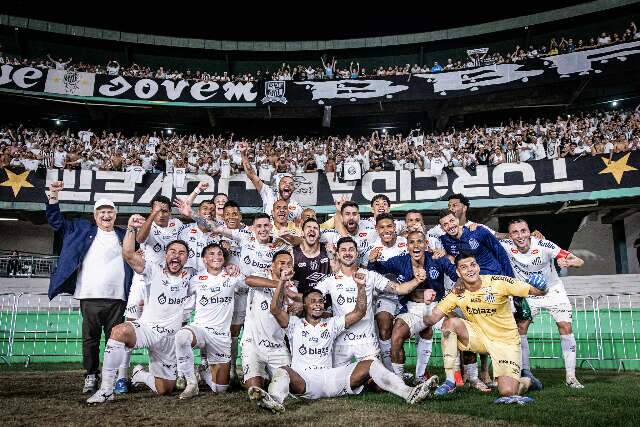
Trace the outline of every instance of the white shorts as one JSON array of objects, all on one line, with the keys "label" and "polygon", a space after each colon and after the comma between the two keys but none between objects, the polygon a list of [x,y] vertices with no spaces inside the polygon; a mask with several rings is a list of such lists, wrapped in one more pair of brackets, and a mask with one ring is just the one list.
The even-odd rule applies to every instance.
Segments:
[{"label": "white shorts", "polygon": [[333,367],[341,367],[346,366],[352,363],[353,359],[357,362],[364,360],[374,360],[379,358],[380,351],[379,346],[377,341],[373,342],[360,344],[340,345],[334,345],[333,358]]},{"label": "white shorts", "polygon": [[527,301],[530,307],[532,317],[537,316],[543,308],[549,312],[556,322],[572,322],[572,307],[569,299],[563,286],[557,286],[550,289],[546,295],[537,297],[528,297]]},{"label": "white shorts", "polygon": [[141,316],[144,304],[145,294],[145,286],[143,276],[137,273],[134,273],[125,311],[125,319],[137,319]]},{"label": "white shorts", "polygon": [[251,338],[242,339],[241,345],[242,357],[243,377],[244,381],[256,377],[261,377],[265,379],[270,379],[275,369],[285,366],[289,366],[291,362],[291,357],[285,344],[282,344],[282,347],[274,349],[267,349],[255,344]]},{"label": "white shorts", "polygon": [[194,335],[196,339],[196,347],[202,349],[206,350],[207,361],[210,365],[222,363],[229,363],[231,359],[231,339],[229,331],[225,332],[198,325],[191,324],[184,327],[184,329],[189,329]]},{"label": "white shorts", "polygon": [[129,322],[134,328],[136,336],[136,343],[134,348],[148,348],[149,364],[150,373],[155,377],[170,380],[176,380],[177,376],[177,361],[175,353],[175,334],[171,334],[161,333],[151,325],[134,320]]},{"label": "white shorts", "polygon": [[350,376],[358,363],[350,363],[350,364],[334,368],[316,369],[309,369],[302,371],[295,371],[305,380],[305,393],[299,397],[306,399],[313,400],[323,398],[328,398],[346,395],[356,395],[361,393],[364,387],[363,385],[352,391],[350,385]]},{"label": "white shorts", "polygon": [[423,317],[430,314],[435,304],[433,302],[429,304],[409,301],[407,303],[407,313],[402,313],[396,317],[407,324],[410,330],[410,336],[417,336],[420,332],[426,328],[423,321]]},{"label": "white shorts", "polygon": [[393,298],[385,295],[378,295],[374,300],[375,315],[380,314],[378,313],[384,312],[388,313],[395,317],[398,311],[399,307],[399,303],[397,298]]},{"label": "white shorts", "polygon": [[245,320],[246,315],[247,295],[246,293],[236,293],[234,297],[234,304],[233,315],[231,325],[243,325]]}]

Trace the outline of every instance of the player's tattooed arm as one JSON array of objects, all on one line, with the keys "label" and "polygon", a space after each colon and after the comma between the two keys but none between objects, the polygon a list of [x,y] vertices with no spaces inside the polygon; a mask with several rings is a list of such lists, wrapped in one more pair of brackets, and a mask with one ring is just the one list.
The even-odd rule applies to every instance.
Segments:
[{"label": "player's tattooed arm", "polygon": [[284,289],[288,280],[283,277],[281,277],[275,289],[270,307],[270,313],[274,316],[280,327],[285,328],[289,325],[289,314],[283,308],[283,303],[284,299],[285,291]]},{"label": "player's tattooed arm", "polygon": [[129,219],[127,229],[123,242],[122,253],[124,259],[136,273],[142,274],[145,266],[145,260],[143,255],[137,253],[135,245],[136,245],[136,240],[135,235],[138,228],[140,228],[145,221],[145,218],[140,215],[134,214]]},{"label": "player's tattooed arm", "polygon": [[389,282],[384,291],[388,293],[399,295],[404,295],[408,294],[415,289],[418,285],[426,280],[427,276],[426,271],[421,268],[417,269],[414,269],[414,278],[409,281],[402,283]]},{"label": "player's tattooed arm", "polygon": [[272,288],[276,288],[278,284],[278,281],[269,279],[257,276],[248,276],[245,280],[246,285],[251,287]]},{"label": "player's tattooed arm", "polygon": [[349,313],[345,317],[345,328],[349,327],[361,320],[366,314],[367,307],[366,284],[367,276],[363,273],[355,273],[353,278],[357,286],[357,290],[358,290],[356,303],[354,309]]},{"label": "player's tattooed arm", "polygon": [[584,260],[571,253],[568,253],[567,256],[558,258],[557,260],[559,268],[566,268],[573,267],[578,268],[584,266]]}]

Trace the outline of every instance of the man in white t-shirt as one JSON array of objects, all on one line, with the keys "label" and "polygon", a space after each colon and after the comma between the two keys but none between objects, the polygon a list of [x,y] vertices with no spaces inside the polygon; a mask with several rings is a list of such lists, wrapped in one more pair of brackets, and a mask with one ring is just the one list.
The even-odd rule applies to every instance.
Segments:
[{"label": "man in white t-shirt", "polygon": [[428,397],[437,381],[433,379],[413,388],[406,386],[402,380],[386,369],[380,361],[376,359],[359,361],[339,366],[334,365],[331,357],[334,345],[344,334],[361,321],[368,312],[367,298],[367,274],[363,272],[354,274],[353,279],[356,290],[355,303],[349,312],[328,318],[324,318],[324,299],[320,290],[311,288],[303,294],[303,318],[292,316],[283,308],[287,278],[283,277],[279,280],[271,304],[270,311],[281,327],[287,331],[288,340],[292,350],[292,366],[282,366],[275,371],[267,393],[262,388],[255,386],[249,389],[250,399],[256,401],[258,405],[275,413],[284,411],[283,403],[289,393],[311,400],[357,394],[363,390],[364,385],[371,378],[383,389],[404,398],[409,404],[415,404]]},{"label": "man in white t-shirt", "polygon": [[67,153],[62,145],[59,145],[54,153],[54,163],[53,165],[55,168],[62,169],[65,167],[66,157],[67,157]]},{"label": "man in white t-shirt", "polygon": [[153,391],[160,395],[170,394],[175,386],[177,374],[177,367],[174,343],[175,335],[182,325],[184,314],[184,303],[188,298],[189,275],[183,268],[188,258],[188,245],[180,240],[169,243],[167,247],[164,267],[145,260],[144,256],[135,251],[135,232],[145,221],[144,217],[135,214],[129,218],[127,232],[123,241],[122,256],[136,273],[143,275],[145,287],[145,299],[144,310],[139,320],[129,321],[114,327],[105,346],[101,386],[99,390],[86,401],[90,404],[96,404],[114,400],[114,382],[117,370],[121,365],[127,348],[148,348],[150,363],[148,373],[140,364],[134,368],[131,380],[133,384],[144,383]]},{"label": "man in white t-shirt", "polygon": [[[555,266],[555,259],[561,268],[574,267],[580,267],[584,264],[583,260],[571,253],[562,249],[553,242],[537,238],[532,236],[527,222],[521,218],[510,221],[508,228],[510,239],[499,241],[508,254],[516,278],[526,282],[533,275],[542,275],[548,285],[548,291],[546,295],[526,298],[533,318],[542,310],[548,311],[554,319],[558,328],[566,373],[566,385],[575,389],[583,388],[582,384],[575,377],[576,357],[576,342],[572,329],[572,307],[561,280],[558,275]],[[518,325],[522,355],[522,375],[527,377],[532,378],[529,366],[529,349],[527,333],[531,320],[518,320]]]},{"label": "man in white t-shirt", "polygon": [[286,174],[282,176],[277,184],[277,191],[264,183],[255,172],[249,161],[246,151],[247,147],[246,143],[241,143],[239,148],[242,155],[242,165],[247,176],[253,184],[261,197],[263,205],[263,212],[270,214],[273,210],[273,205],[276,200],[281,199],[288,201],[289,216],[289,220],[294,220],[300,218],[303,210],[302,206],[297,202],[291,199],[291,197],[295,191],[295,183],[293,179],[290,175]]}]

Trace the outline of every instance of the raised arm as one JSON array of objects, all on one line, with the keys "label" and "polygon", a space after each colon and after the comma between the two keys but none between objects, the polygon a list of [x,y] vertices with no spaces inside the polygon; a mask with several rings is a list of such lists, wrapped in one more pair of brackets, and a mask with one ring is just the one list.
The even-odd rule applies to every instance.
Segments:
[{"label": "raised arm", "polygon": [[288,327],[289,321],[289,314],[283,309],[284,291],[284,286],[285,282],[282,280],[280,280],[277,285],[275,289],[270,307],[270,313],[274,316],[280,327],[284,328]]},{"label": "raised arm", "polygon": [[191,193],[188,197],[184,202],[190,205],[191,206],[195,200],[198,195],[203,191],[207,190],[209,186],[209,182],[203,181],[198,184],[198,185]]},{"label": "raised arm", "polygon": [[353,278],[357,286],[358,291],[356,303],[354,309],[345,316],[345,328],[348,328],[362,319],[366,314],[367,306],[366,283],[366,275],[362,273],[356,273]]},{"label": "raised arm", "polygon": [[406,282],[400,284],[395,282],[390,281],[388,285],[385,287],[384,291],[391,294],[402,295],[408,294],[415,289],[418,285],[426,280],[427,276],[426,271],[421,268],[414,271],[414,278]]},{"label": "raised arm", "polygon": [[227,229],[228,233],[224,233],[219,229],[224,229],[224,227],[219,227],[211,220],[193,212],[190,204],[183,200],[176,198],[174,201],[174,205],[184,217],[193,219],[195,223],[199,225],[204,231],[212,231],[217,230],[216,234],[221,234],[228,238],[232,238],[230,234],[230,230]]},{"label": "raised arm", "polygon": [[61,181],[53,181],[49,187],[50,193],[48,197],[48,202],[46,206],[46,212],[47,220],[49,224],[53,229],[57,231],[63,227],[65,223],[65,219],[61,213],[58,205],[59,197],[59,193],[63,188],[65,184]]},{"label": "raised arm", "polygon": [[154,203],[150,214],[142,225],[138,230],[136,234],[136,241],[141,244],[146,241],[149,235],[151,228],[152,224],[159,214],[161,210],[160,203]]},{"label": "raised arm", "polygon": [[246,153],[247,147],[246,143],[241,143],[239,149],[241,154],[242,164],[244,170],[247,176],[255,187],[259,194],[262,188],[263,184],[251,165],[248,158]]},{"label": "raised arm", "polygon": [[126,233],[123,242],[122,253],[124,259],[136,273],[141,274],[144,272],[145,262],[144,256],[136,251],[136,240],[135,236],[137,229],[141,227],[144,224],[145,220],[141,215],[133,214],[129,219]]}]

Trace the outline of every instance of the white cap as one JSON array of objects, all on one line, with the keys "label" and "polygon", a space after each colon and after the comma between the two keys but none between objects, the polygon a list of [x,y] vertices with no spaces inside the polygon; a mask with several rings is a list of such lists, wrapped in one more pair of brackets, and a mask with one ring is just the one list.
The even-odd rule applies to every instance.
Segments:
[{"label": "white cap", "polygon": [[98,210],[101,207],[108,206],[113,208],[117,212],[114,202],[106,198],[102,198],[98,200],[97,200],[94,205],[94,212]]}]

